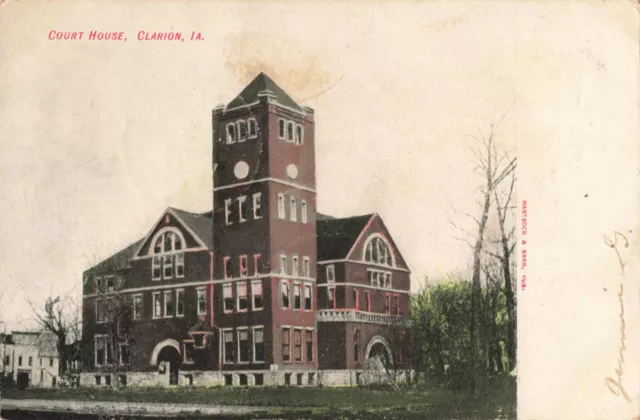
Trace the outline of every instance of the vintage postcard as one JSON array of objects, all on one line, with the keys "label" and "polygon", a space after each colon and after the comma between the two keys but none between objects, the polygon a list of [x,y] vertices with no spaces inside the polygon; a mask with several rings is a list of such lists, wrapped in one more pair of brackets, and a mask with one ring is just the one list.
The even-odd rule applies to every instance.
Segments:
[{"label": "vintage postcard", "polygon": [[634,1],[454,2],[128,1],[0,0],[0,286],[1,416],[6,419],[191,418],[386,419],[640,419],[640,213],[639,12]]}]

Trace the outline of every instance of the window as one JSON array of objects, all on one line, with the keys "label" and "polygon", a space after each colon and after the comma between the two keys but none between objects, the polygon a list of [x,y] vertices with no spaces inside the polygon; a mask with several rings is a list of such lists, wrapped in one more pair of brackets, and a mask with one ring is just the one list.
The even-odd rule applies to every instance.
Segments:
[{"label": "window", "polygon": [[301,222],[305,224],[308,223],[307,205],[306,200],[301,200]]},{"label": "window", "polygon": [[129,352],[128,345],[125,343],[121,343],[119,346],[119,361],[120,365],[127,365],[129,362]]},{"label": "window", "polygon": [[234,331],[230,330],[223,331],[224,339],[224,345],[223,349],[224,353],[223,359],[225,363],[233,363],[235,359],[235,349],[233,337],[233,332]]},{"label": "window", "polygon": [[257,121],[255,118],[251,117],[250,119],[249,117],[247,121],[248,125],[248,139],[252,139],[257,137],[258,126],[257,125]]},{"label": "window", "polygon": [[389,294],[387,294],[389,293],[385,294],[385,313],[390,314],[390,300],[391,298]]},{"label": "window", "polygon": [[240,259],[240,277],[247,277],[248,271],[248,267],[247,256],[245,255],[241,255],[239,259]]},{"label": "window", "polygon": [[303,129],[302,125],[298,124],[296,124],[295,129],[295,143],[299,145],[303,144]]},{"label": "window", "polygon": [[286,134],[286,138],[287,142],[294,142],[294,123],[291,121],[287,121]]},{"label": "window", "polygon": [[369,269],[367,272],[368,284],[373,287],[378,287],[382,288],[391,289],[392,288],[391,277],[391,273],[383,271]]},{"label": "window", "polygon": [[259,385],[257,386],[264,385],[264,374],[254,374],[254,385]]},{"label": "window", "polygon": [[234,310],[234,306],[232,292],[232,284],[230,283],[226,283],[224,284],[223,285],[223,291],[224,311],[227,312],[231,312]]},{"label": "window", "polygon": [[394,304],[393,313],[396,315],[400,315],[400,310],[399,295],[394,295]]},{"label": "window", "polygon": [[335,282],[335,267],[332,263],[331,265],[327,265],[326,270],[327,283],[328,282]]},{"label": "window", "polygon": [[294,353],[295,361],[297,362],[301,362],[302,360],[302,330],[298,329],[294,329]]},{"label": "window", "polygon": [[294,283],[294,309],[296,310],[300,310],[301,308],[301,284],[299,283]]},{"label": "window", "polygon": [[292,258],[292,276],[297,277],[298,277],[299,273],[298,255],[293,255]]},{"label": "window", "polygon": [[53,367],[53,364],[54,360],[55,359],[51,358],[49,360],[49,367]]},{"label": "window", "polygon": [[239,222],[241,223],[246,221],[248,216],[247,214],[248,206],[246,206],[247,196],[240,196],[237,198],[238,204]]},{"label": "window", "polygon": [[310,284],[305,284],[304,289],[304,297],[305,301],[304,306],[304,310],[311,310],[312,308],[312,285]]},{"label": "window", "polygon": [[297,210],[296,201],[295,197],[291,196],[290,199],[290,220],[293,221],[297,221]]},{"label": "window", "polygon": [[253,218],[256,219],[261,219],[262,217],[261,204],[261,193],[255,193],[252,195],[253,209]]},{"label": "window", "polygon": [[252,295],[252,302],[253,306],[252,309],[254,310],[263,309],[263,298],[262,283],[261,279],[256,281],[252,281],[251,285]]},{"label": "window", "polygon": [[332,288],[327,288],[327,308],[330,309],[335,309],[335,288],[331,287]]},{"label": "window", "polygon": [[281,281],[281,304],[283,309],[289,309],[290,305],[289,300],[289,282],[285,281]]},{"label": "window", "polygon": [[181,235],[173,231],[164,231],[156,235],[153,248],[152,267],[152,280],[159,280],[160,278],[169,279],[176,277],[184,277],[184,261],[183,246],[184,242]]},{"label": "window", "polygon": [[263,327],[253,327],[253,354],[254,362],[264,362],[264,332]]},{"label": "window", "polygon": [[154,318],[158,318],[162,316],[162,298],[160,292],[154,292],[153,295],[153,300],[154,304],[153,315]]},{"label": "window", "polygon": [[389,247],[385,241],[381,236],[373,236],[368,240],[368,241],[365,247],[364,258],[365,261],[370,263],[389,266],[393,266],[392,255]]},{"label": "window", "polygon": [[176,290],[176,315],[179,316],[184,316],[184,289],[180,289]]},{"label": "window", "polygon": [[284,139],[285,137],[285,120],[281,119],[279,119],[278,122],[278,136],[280,139]]},{"label": "window", "polygon": [[237,138],[238,142],[244,142],[247,138],[247,125],[246,121],[242,120],[240,120],[236,122],[237,128]]},{"label": "window", "polygon": [[281,253],[280,256],[280,273],[286,275],[287,273],[287,258],[286,254]]},{"label": "window", "polygon": [[169,317],[173,316],[173,292],[171,291],[165,291],[164,294],[164,317]]},{"label": "window", "polygon": [[311,277],[310,270],[310,262],[309,257],[303,257],[303,261],[302,274],[303,277]]},{"label": "window", "polygon": [[282,328],[282,358],[284,362],[289,362],[291,357],[290,352],[290,328]]},{"label": "window", "polygon": [[96,322],[99,323],[106,322],[107,320],[107,310],[106,306],[105,301],[101,299],[97,299],[96,302]]},{"label": "window", "polygon": [[23,357],[21,356],[19,356],[18,359],[18,366],[22,366]]},{"label": "window", "polygon": [[285,207],[284,194],[279,192],[278,197],[278,215],[279,219],[285,219]]},{"label": "window", "polygon": [[202,287],[200,287],[196,289],[197,293],[197,313],[198,315],[202,315],[206,314],[206,300],[205,289]]},{"label": "window", "polygon": [[249,346],[248,329],[240,329],[237,331],[238,337],[238,363],[249,363]]},{"label": "window", "polygon": [[10,364],[10,357],[11,356],[7,355],[5,357],[5,366],[11,365]]},{"label": "window", "polygon": [[352,291],[352,298],[353,306],[357,311],[359,308],[359,297],[358,290],[354,289]]},{"label": "window", "polygon": [[360,358],[360,342],[361,338],[360,337],[360,331],[359,329],[355,329],[354,334],[354,362],[358,362]]},{"label": "window", "polygon": [[370,304],[371,306],[370,297],[370,292],[366,291],[364,293],[365,311],[370,312],[371,310]]},{"label": "window", "polygon": [[96,375],[94,376],[95,380],[95,385],[101,385],[101,377],[100,375]]},{"label": "window", "polygon": [[236,128],[234,123],[230,123],[226,125],[227,142],[226,140],[227,145],[228,144],[232,144],[236,142],[236,132],[235,128]]},{"label": "window", "polygon": [[236,286],[238,305],[238,311],[248,311],[247,288],[247,283],[243,281],[238,283],[237,281]]},{"label": "window", "polygon": [[313,331],[311,330],[305,330],[305,335],[306,361],[311,363],[314,359],[313,337]]},{"label": "window", "polygon": [[34,357],[30,356],[28,358],[28,366],[32,366],[33,362],[33,358]]},{"label": "window", "polygon": [[133,296],[133,318],[136,319],[140,319],[142,318],[143,310],[143,295],[141,294],[137,294]]},{"label": "window", "polygon": [[229,256],[225,256],[223,259],[224,273],[224,278],[231,278],[231,267],[230,258]]},{"label": "window", "polygon": [[108,345],[107,344],[107,337],[103,336],[94,336],[95,360],[95,366],[100,366],[111,363],[111,353]]},{"label": "window", "polygon": [[225,223],[226,225],[230,225],[232,224],[231,219],[231,209],[232,199],[225,199],[224,204],[225,202]]},{"label": "window", "polygon": [[259,273],[259,262],[261,255],[262,254],[254,254],[254,274],[256,277]]}]

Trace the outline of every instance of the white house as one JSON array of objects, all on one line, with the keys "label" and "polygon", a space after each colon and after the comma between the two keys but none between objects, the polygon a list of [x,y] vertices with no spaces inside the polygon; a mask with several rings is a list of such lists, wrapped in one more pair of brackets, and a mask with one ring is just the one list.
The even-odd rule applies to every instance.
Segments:
[{"label": "white house", "polygon": [[0,350],[2,354],[1,363],[1,368],[5,378],[10,378],[19,388],[34,387],[55,387],[57,383],[59,374],[59,357],[56,347],[56,338],[52,333],[44,331],[28,332],[12,331],[11,334],[0,334],[2,346]]}]

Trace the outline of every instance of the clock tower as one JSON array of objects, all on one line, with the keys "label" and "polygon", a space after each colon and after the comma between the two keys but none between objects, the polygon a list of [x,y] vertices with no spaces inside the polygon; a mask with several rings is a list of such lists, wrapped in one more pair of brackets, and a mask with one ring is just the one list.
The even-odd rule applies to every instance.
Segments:
[{"label": "clock tower", "polygon": [[314,136],[314,114],[311,108],[300,106],[267,75],[261,72],[240,94],[225,106],[220,105],[213,110],[213,232],[214,325],[220,329],[222,370],[271,370],[283,375],[317,369],[316,288],[316,196]]}]

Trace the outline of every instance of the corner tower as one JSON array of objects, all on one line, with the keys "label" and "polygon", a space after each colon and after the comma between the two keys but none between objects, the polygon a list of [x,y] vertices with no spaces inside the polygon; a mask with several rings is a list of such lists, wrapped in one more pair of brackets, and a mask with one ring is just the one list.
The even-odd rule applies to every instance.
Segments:
[{"label": "corner tower", "polygon": [[317,369],[316,307],[316,195],[313,109],[299,105],[264,73],[260,73],[240,94],[225,106],[218,106],[213,111],[213,235],[215,298],[215,324],[221,331],[222,370],[269,370],[282,372],[284,382],[292,379],[284,377],[286,372]]}]

